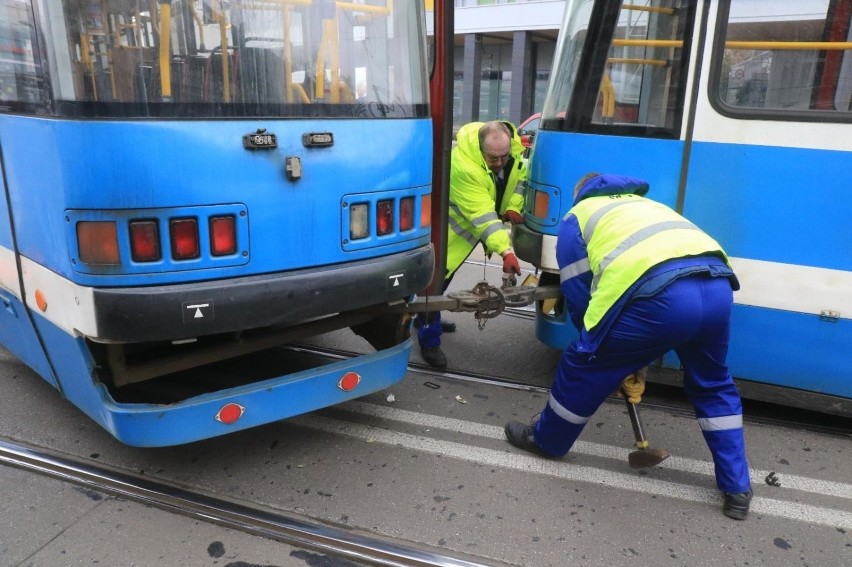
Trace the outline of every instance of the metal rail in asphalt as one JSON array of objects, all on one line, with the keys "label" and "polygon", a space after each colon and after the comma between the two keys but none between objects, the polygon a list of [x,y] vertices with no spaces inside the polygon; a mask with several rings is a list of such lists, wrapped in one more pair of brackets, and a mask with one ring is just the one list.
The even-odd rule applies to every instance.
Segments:
[{"label": "metal rail in asphalt", "polygon": [[398,567],[486,567],[493,564],[424,549],[357,531],[327,525],[307,518],[268,509],[262,509],[189,490],[178,486],[110,469],[0,439],[0,463],[88,488],[92,490],[128,499],[210,523],[275,540],[297,547],[319,552],[367,565]]}]

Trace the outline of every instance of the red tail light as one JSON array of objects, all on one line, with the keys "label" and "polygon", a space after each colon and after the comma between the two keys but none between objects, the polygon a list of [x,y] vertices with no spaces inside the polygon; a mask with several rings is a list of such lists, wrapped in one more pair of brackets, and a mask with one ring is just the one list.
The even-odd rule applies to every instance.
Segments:
[{"label": "red tail light", "polygon": [[101,265],[120,265],[116,223],[112,221],[81,221],[76,224],[78,247],[80,260],[86,264]]},{"label": "red tail light", "polygon": [[131,255],[134,262],[151,262],[161,260],[158,223],[156,220],[140,220],[138,221],[131,221],[129,227],[130,233]]},{"label": "red tail light", "polygon": [[377,234],[380,236],[389,234],[394,231],[393,212],[393,201],[387,200],[377,202]]},{"label": "red tail light", "polygon": [[211,250],[212,256],[221,256],[235,254],[237,246],[236,239],[235,219],[233,215],[219,217],[212,217],[209,221]]},{"label": "red tail light", "polygon": [[400,231],[404,231],[411,230],[414,226],[414,197],[407,197],[400,200]]},{"label": "red tail light", "polygon": [[170,224],[171,250],[173,259],[178,260],[183,260],[196,258],[200,256],[197,221],[193,218],[186,218],[184,219],[171,219]]}]

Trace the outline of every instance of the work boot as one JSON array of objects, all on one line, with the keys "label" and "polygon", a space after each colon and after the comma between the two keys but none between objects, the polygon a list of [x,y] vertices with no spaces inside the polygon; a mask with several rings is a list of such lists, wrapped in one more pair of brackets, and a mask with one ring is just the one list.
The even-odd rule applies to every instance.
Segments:
[{"label": "work boot", "polygon": [[748,514],[750,503],[753,493],[751,489],[745,493],[724,493],[723,513],[728,517],[737,520],[745,520]]},{"label": "work boot", "polygon": [[456,323],[452,321],[444,320],[442,319],[440,323],[442,331],[446,333],[451,333],[456,331]]},{"label": "work boot", "polygon": [[516,447],[536,454],[543,457],[551,459],[556,457],[543,451],[535,442],[533,436],[533,426],[524,424],[517,421],[510,421],[504,426],[504,431],[508,441]]},{"label": "work boot", "polygon": [[425,362],[431,366],[441,368],[447,367],[447,359],[440,346],[434,346],[432,347],[421,347],[421,355]]}]

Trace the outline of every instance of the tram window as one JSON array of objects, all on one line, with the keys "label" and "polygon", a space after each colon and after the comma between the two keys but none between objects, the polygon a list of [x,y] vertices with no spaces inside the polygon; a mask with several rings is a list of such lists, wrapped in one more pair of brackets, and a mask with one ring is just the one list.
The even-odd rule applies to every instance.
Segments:
[{"label": "tram window", "polygon": [[542,115],[542,130],[558,128],[587,132],[636,136],[679,137],[685,95],[690,33],[696,4],[667,0],[625,1],[621,3],[586,0],[566,3],[565,21],[556,50],[553,75]]},{"label": "tram window", "polygon": [[[43,109],[8,107],[0,111],[44,112],[49,110],[61,115],[111,117],[305,116],[307,104],[311,116],[382,118],[428,116],[428,84],[425,66],[425,35],[421,3],[382,1],[361,2],[221,2],[217,0],[172,0],[168,2],[128,2],[124,0],[0,0],[0,100],[45,104]],[[357,82],[364,82],[363,98],[356,100]],[[32,52],[43,47],[41,55]]]},{"label": "tram window", "polygon": [[14,0],[0,0],[0,102],[11,102],[37,103],[42,99],[41,92],[42,82],[37,69],[34,51],[34,27],[31,6],[27,3]]},{"label": "tram window", "polygon": [[791,119],[811,120],[815,119],[849,121],[852,117],[852,27],[850,23],[852,2],[833,0],[813,0],[805,4],[793,2],[757,2],[746,0],[731,0],[720,15],[719,42],[714,61],[714,102],[721,112],[738,116],[775,116]]},{"label": "tram window", "polygon": [[683,71],[685,17],[688,11],[676,7],[672,1],[651,1],[642,7],[633,1],[622,4],[599,86],[592,122],[599,125],[626,125],[673,131],[679,126],[685,79]]}]

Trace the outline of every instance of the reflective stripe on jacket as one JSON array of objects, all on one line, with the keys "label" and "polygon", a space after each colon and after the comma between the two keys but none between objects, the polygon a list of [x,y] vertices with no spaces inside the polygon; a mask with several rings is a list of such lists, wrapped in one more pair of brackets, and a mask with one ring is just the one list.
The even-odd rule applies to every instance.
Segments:
[{"label": "reflective stripe on jacket", "polygon": [[460,129],[456,137],[458,145],[452,150],[451,161],[447,247],[447,272],[445,277],[449,278],[466,259],[478,242],[483,242],[488,252],[500,254],[511,247],[509,236],[500,218],[507,210],[521,211],[523,204],[523,182],[526,178],[526,163],[522,156],[524,148],[513,124],[504,121],[512,135],[510,152],[513,159],[506,180],[505,191],[499,207],[495,205],[497,197],[496,179],[483,158],[479,143],[479,129],[483,126],[483,122],[468,123]]},{"label": "reflective stripe on jacket", "polygon": [[576,216],[582,238],[586,245],[587,257],[560,269],[560,280],[564,281],[588,271],[592,274],[589,304],[583,319],[585,329],[593,329],[632,284],[651,268],[667,260],[709,254],[717,255],[728,263],[727,257],[719,244],[691,222],[664,205],[634,194],[587,197],[578,202],[567,214]]}]

